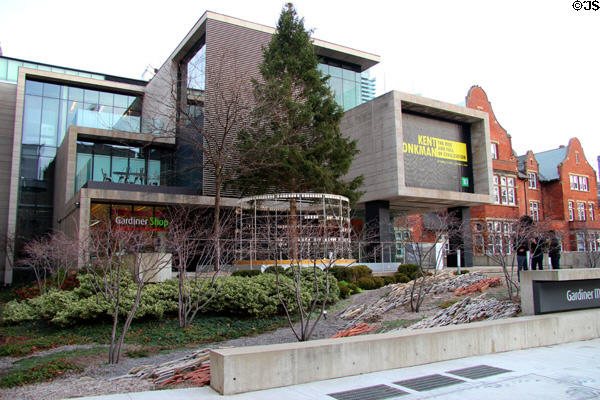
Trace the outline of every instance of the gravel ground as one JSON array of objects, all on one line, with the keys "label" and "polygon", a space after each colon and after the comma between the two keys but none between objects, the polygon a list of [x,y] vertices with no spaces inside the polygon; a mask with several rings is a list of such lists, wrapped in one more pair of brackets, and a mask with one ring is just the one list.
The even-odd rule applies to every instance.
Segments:
[{"label": "gravel ground", "polygon": [[[49,400],[55,400],[76,397],[132,392],[140,392],[154,389],[154,385],[150,382],[138,379],[129,379],[109,380],[112,378],[124,375],[134,367],[145,365],[156,365],[182,357],[193,350],[186,349],[163,354],[159,354],[144,358],[129,358],[123,357],[120,363],[116,365],[105,365],[105,353],[95,356],[99,359],[95,364],[85,369],[82,373],[74,374],[68,374],[51,382],[0,390],[0,399]],[[327,319],[321,319],[314,332],[311,339],[329,338],[344,328],[349,322],[338,317],[344,310],[352,305],[362,303],[372,304],[389,292],[389,288],[385,287],[380,289],[363,292],[339,303],[334,310],[329,310]],[[274,331],[253,336],[239,338],[202,347],[234,347],[294,342],[296,338],[289,326]],[[439,311],[437,305],[441,302],[457,298],[451,292],[446,294],[430,296],[430,301],[423,304],[423,311],[417,314],[407,309],[395,309],[391,310],[383,316],[382,321],[393,321],[405,319],[413,320],[433,315]],[[38,353],[35,355],[45,355],[55,352],[89,347],[91,346],[68,346]],[[16,359],[5,357],[0,359],[0,369],[9,367]]]}]

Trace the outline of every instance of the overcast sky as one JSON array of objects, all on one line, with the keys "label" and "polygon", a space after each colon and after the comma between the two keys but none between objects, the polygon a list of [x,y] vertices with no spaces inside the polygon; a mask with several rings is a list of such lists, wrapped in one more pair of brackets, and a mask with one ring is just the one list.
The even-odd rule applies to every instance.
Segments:
[{"label": "overcast sky", "polygon": [[[394,89],[456,104],[463,103],[471,85],[481,85],[487,93],[499,122],[512,136],[514,149],[520,156],[529,149],[539,152],[567,145],[570,137],[579,137],[590,164],[597,170],[596,158],[600,153],[600,130],[598,126],[600,86],[600,11],[574,10],[572,0],[529,1],[367,0],[358,1],[296,0],[294,4],[308,27],[314,29],[314,37],[379,55],[383,62],[372,69],[372,76],[376,76],[378,95]],[[0,0],[0,44],[6,56],[140,79],[146,65],[160,66],[204,12],[208,10],[271,26],[275,25],[284,2],[268,0],[136,1],[131,0],[79,1]],[[582,0],[584,8],[593,4]]]}]

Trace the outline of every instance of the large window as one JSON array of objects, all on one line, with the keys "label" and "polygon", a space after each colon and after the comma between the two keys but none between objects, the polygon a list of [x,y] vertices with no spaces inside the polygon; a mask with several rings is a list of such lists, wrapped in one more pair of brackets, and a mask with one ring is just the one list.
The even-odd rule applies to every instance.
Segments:
[{"label": "large window", "polygon": [[141,148],[141,147],[79,141],[77,145],[77,166],[75,184],[75,191],[80,189],[88,180],[145,185],[169,185],[168,177],[172,169],[172,159],[171,152],[158,148]]},{"label": "large window", "polygon": [[498,175],[494,175],[494,191],[495,203],[498,204],[509,205],[513,206],[516,204],[515,189],[515,178],[513,177]]},{"label": "large window", "polygon": [[319,64],[318,68],[323,74],[331,76],[327,82],[334,93],[336,102],[343,107],[344,111],[348,110],[362,103],[361,96],[361,74],[359,70],[346,65],[342,65],[332,60],[326,60]]},{"label": "large window", "polygon": [[68,128],[73,125],[86,127],[133,132],[140,132],[140,126],[142,101],[140,97],[55,84],[46,82],[27,80],[25,86],[25,99],[22,143],[50,147],[59,147]]},{"label": "large window", "polygon": [[571,175],[569,176],[570,180],[570,186],[571,190],[582,191],[588,192],[589,191],[588,182],[588,178],[585,176]]},{"label": "large window", "polygon": [[490,255],[495,254],[511,254],[512,248],[512,237],[514,234],[513,225],[514,221],[487,220],[485,226],[485,232],[484,227],[481,223],[476,223],[474,226],[475,235],[474,236],[474,251],[478,254],[486,254]]}]

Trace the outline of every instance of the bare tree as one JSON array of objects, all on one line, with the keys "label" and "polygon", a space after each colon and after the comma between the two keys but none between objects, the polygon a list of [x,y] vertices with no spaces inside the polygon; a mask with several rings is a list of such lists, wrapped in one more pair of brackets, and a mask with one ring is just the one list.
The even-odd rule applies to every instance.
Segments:
[{"label": "bare tree", "polygon": [[[418,266],[417,273],[410,290],[410,299],[411,311],[418,312],[422,304],[432,287],[437,274],[438,266],[443,265],[443,258],[451,240],[462,233],[463,229],[460,221],[452,214],[445,212],[427,214],[422,218],[425,222],[422,229],[412,229],[412,234],[407,238],[403,238],[401,242],[405,249],[407,261]],[[415,227],[415,217],[405,217],[400,222],[409,228]]]},{"label": "bare tree", "polygon": [[[217,280],[218,274],[223,271],[224,267],[233,261],[234,240],[226,238],[230,232],[226,231],[232,226],[230,214],[225,218],[221,218],[222,227],[218,228],[222,236],[226,237],[219,240],[212,240],[213,226],[209,210],[190,207],[172,207],[169,212],[169,228],[166,239],[166,245],[172,253],[178,273],[178,319],[180,327],[186,327],[190,325],[199,311],[203,309],[219,292],[222,282]],[[219,249],[214,248],[219,245]]]},{"label": "bare tree", "polygon": [[40,294],[45,293],[49,286],[53,285],[60,290],[71,271],[76,270],[79,259],[79,247],[77,243],[72,240],[62,232],[57,231],[26,243],[23,250],[25,257],[19,261],[21,264],[26,265],[32,269],[34,273]]},{"label": "bare tree", "polygon": [[[329,299],[331,290],[330,268],[340,262],[347,263],[351,255],[350,236],[349,204],[348,199],[341,196],[322,194],[291,194],[287,193],[248,198],[248,208],[241,207],[237,210],[238,220],[237,230],[242,256],[262,265],[270,265],[275,267],[275,285],[279,301],[287,317],[290,326],[298,341],[309,340],[322,317]],[[296,207],[290,207],[290,197],[296,201]],[[296,312],[299,319],[298,325],[293,322]],[[284,274],[279,270],[285,268]]]},{"label": "bare tree", "polygon": [[[185,158],[186,166],[178,169],[177,174],[182,175],[193,173],[194,176],[202,175],[203,186],[208,186],[207,182],[214,178],[214,194],[214,200],[212,234],[213,240],[220,240],[223,225],[221,221],[221,202],[223,190],[232,177],[238,157],[234,143],[240,130],[246,125],[249,111],[249,77],[237,66],[236,55],[227,49],[214,49],[218,54],[218,62],[205,65],[205,57],[194,57],[189,60],[186,70],[154,77],[172,89],[169,96],[148,99],[155,105],[151,111],[156,122],[151,129],[160,135],[174,137],[178,142],[178,146],[184,150],[180,158]],[[221,246],[217,243],[213,246],[216,253],[217,264],[219,264]],[[175,114],[177,118],[175,123],[163,123],[162,121],[171,120]],[[209,93],[204,90],[204,80],[210,88]]]},{"label": "bare tree", "polygon": [[[491,221],[483,225],[477,225],[471,229],[474,239],[474,252],[487,256],[495,265],[501,265],[510,300],[519,295],[520,287],[518,283],[518,279],[514,279],[516,274],[519,278],[519,270],[515,271],[517,267],[517,249],[523,248],[532,253],[545,251],[547,243],[544,239],[547,235],[549,224],[542,221],[535,223],[529,216],[523,216],[518,220]],[[531,257],[528,261],[528,268],[531,268]]]},{"label": "bare tree", "polygon": [[[124,228],[114,225],[109,221],[104,221],[89,229],[88,236],[83,242],[84,250],[90,257],[89,261],[84,267],[87,272],[98,302],[104,301],[108,303],[111,309],[112,327],[108,360],[110,364],[119,363],[122,344],[139,305],[143,292],[144,287],[166,269],[170,272],[170,265],[168,253],[154,252],[154,248],[156,244],[151,232],[138,230],[131,227]],[[125,305],[122,281],[129,270],[133,270],[133,280],[135,287],[135,297],[132,306]],[[120,315],[126,316],[119,330]]]},{"label": "bare tree", "polygon": [[576,235],[580,236],[575,238],[579,242],[583,242],[583,251],[585,259],[586,265],[589,268],[598,268],[600,265],[600,235],[598,232],[589,230],[590,229],[585,229],[577,232]]},{"label": "bare tree", "polygon": [[[281,278],[279,270],[281,255],[275,254],[275,269],[277,293],[279,301],[283,308],[291,328],[298,341],[309,341],[324,313],[330,293],[330,269],[349,253],[349,243],[345,241],[330,241],[327,231],[331,232],[343,228],[340,223],[334,223],[336,227],[331,225],[325,229],[316,225],[298,224],[292,229],[288,227],[285,237],[280,239],[292,244],[289,250],[296,257],[291,257],[286,275],[291,278],[291,285]],[[299,319],[298,327],[293,323],[291,310],[297,310]],[[302,290],[306,287],[310,287],[310,298],[304,298]],[[287,291],[293,294],[290,302],[283,293]]]}]

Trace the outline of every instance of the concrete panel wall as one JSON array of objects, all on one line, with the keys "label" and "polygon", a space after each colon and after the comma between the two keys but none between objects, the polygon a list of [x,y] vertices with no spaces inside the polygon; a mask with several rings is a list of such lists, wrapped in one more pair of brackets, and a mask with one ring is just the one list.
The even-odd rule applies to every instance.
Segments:
[{"label": "concrete panel wall", "polygon": [[[13,141],[13,134],[15,114],[17,84],[0,83],[0,244],[7,231],[9,200],[9,195]],[[0,271],[4,271],[6,260],[5,247],[0,245]]]},{"label": "concrete panel wall", "polygon": [[503,320],[479,322],[464,325],[343,338],[319,340],[309,342],[211,350],[211,387],[223,394],[232,394],[379,371],[466,357],[596,338],[600,336],[600,309],[546,315],[514,318]]},{"label": "concrete panel wall", "polygon": [[347,111],[341,121],[340,128],[344,136],[357,141],[357,148],[361,151],[355,157],[347,177],[350,180],[362,174],[365,178],[362,188],[366,193],[361,197],[361,202],[386,199],[396,196],[400,186],[404,186],[404,175],[399,173],[398,165],[403,165],[402,148],[402,141],[397,138],[401,133],[401,117],[400,102],[395,99],[395,92],[389,92],[377,98]]}]

